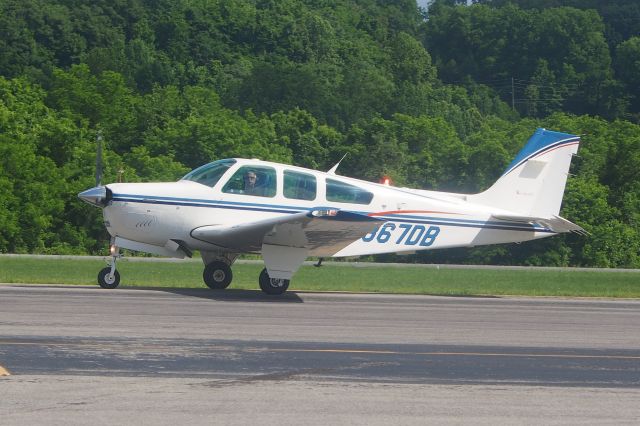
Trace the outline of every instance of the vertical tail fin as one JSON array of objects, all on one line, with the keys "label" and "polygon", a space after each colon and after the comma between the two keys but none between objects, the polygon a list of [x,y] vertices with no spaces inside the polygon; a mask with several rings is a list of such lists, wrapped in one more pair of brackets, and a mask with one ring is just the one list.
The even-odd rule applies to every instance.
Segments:
[{"label": "vertical tail fin", "polygon": [[558,215],[566,183],[569,168],[572,157],[577,151],[580,140],[579,136],[542,129],[538,129],[508,167],[501,177],[486,191],[468,197],[469,201],[510,211],[525,216],[548,218]]}]

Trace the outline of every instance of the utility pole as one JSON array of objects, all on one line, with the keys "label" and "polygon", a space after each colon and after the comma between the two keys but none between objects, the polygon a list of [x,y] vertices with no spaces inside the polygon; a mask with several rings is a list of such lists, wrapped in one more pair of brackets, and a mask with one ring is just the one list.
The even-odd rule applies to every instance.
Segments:
[{"label": "utility pole", "polygon": [[515,96],[514,83],[514,79],[515,78],[511,77],[511,81],[512,95],[512,108],[515,112]]},{"label": "utility pole", "polygon": [[102,177],[102,131],[98,129],[96,139],[97,144],[96,161],[96,173],[95,171],[96,186],[100,186]]}]

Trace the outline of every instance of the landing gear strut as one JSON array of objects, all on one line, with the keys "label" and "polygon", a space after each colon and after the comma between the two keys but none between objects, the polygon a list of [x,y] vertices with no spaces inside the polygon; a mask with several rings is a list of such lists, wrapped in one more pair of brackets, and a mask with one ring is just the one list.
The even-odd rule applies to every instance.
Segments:
[{"label": "landing gear strut", "polygon": [[119,286],[120,280],[120,275],[116,268],[116,260],[121,257],[118,246],[113,245],[110,247],[111,257],[110,265],[104,268],[99,272],[98,277],[98,283],[102,288],[109,289],[113,289]]},{"label": "landing gear strut", "polygon": [[270,277],[266,268],[264,268],[261,273],[259,277],[259,284],[262,291],[268,294],[273,295],[279,295],[285,292],[289,286],[290,280],[286,279],[282,279],[270,278]]}]

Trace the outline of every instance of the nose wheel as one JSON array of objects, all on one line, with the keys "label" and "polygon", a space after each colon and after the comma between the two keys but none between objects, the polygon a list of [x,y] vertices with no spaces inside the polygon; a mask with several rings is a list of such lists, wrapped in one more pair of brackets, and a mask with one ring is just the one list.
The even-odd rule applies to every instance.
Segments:
[{"label": "nose wheel", "polygon": [[97,280],[100,287],[107,289],[113,289],[119,286],[120,280],[120,275],[116,268],[116,263],[117,259],[121,257],[119,249],[115,244],[112,244],[110,248],[111,258],[110,264],[99,272]]},{"label": "nose wheel", "polygon": [[100,271],[98,275],[98,283],[102,288],[109,289],[113,289],[119,286],[120,280],[120,273],[116,270],[112,270],[112,266],[107,266]]}]

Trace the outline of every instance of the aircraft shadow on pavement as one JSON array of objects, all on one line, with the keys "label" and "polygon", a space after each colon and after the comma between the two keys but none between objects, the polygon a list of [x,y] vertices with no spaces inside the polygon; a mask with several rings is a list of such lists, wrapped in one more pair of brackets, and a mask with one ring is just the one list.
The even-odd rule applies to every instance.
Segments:
[{"label": "aircraft shadow on pavement", "polygon": [[195,289],[191,288],[187,289],[171,288],[153,288],[153,290],[185,296],[221,301],[238,302],[249,302],[284,303],[305,303],[295,292],[289,291],[281,295],[268,295],[260,291],[254,290],[230,289],[221,290],[203,289]]}]

